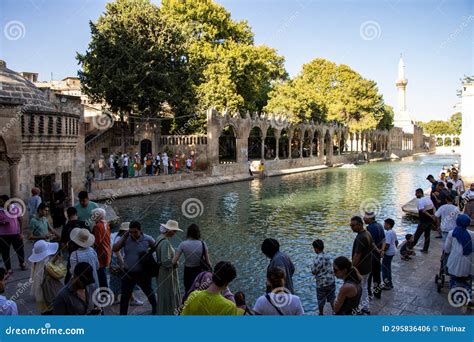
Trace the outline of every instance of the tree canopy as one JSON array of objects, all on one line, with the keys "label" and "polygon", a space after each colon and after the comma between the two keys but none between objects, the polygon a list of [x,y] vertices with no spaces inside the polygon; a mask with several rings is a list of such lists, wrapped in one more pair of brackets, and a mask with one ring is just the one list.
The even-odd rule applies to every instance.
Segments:
[{"label": "tree canopy", "polygon": [[457,135],[461,134],[462,124],[462,112],[458,112],[454,114],[446,121],[440,120],[432,120],[428,122],[418,122],[423,128],[426,133],[438,135],[448,134],[452,134]]},{"label": "tree canopy", "polygon": [[301,72],[291,80],[278,84],[270,93],[270,98],[266,107],[265,111],[286,115],[292,123],[298,123],[305,120],[324,121],[334,121],[347,124],[353,130],[372,128],[390,128],[393,120],[393,110],[384,104],[383,97],[379,93],[375,82],[364,78],[358,73],[346,65],[339,65],[325,59],[316,59],[304,65]]}]

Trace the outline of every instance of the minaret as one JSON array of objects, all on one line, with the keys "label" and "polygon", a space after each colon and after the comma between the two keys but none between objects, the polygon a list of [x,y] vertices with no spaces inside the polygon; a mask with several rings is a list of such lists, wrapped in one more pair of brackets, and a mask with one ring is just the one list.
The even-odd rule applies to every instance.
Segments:
[{"label": "minaret", "polygon": [[410,114],[407,109],[406,102],[406,88],[408,81],[405,76],[405,66],[401,53],[400,58],[398,66],[398,77],[396,83],[398,94],[398,98],[397,109],[395,113],[394,122],[394,126],[402,128],[405,133],[414,133],[414,125]]},{"label": "minaret", "polygon": [[396,84],[398,91],[398,106],[397,111],[400,112],[406,111],[406,88],[408,81],[405,77],[405,65],[401,54],[400,53],[400,58],[398,66],[398,80],[397,78]]}]

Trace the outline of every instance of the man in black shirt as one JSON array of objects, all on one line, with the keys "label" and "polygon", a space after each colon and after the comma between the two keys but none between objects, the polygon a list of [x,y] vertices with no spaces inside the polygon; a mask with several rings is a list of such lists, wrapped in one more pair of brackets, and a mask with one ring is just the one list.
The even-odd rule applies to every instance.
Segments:
[{"label": "man in black shirt", "polygon": [[353,244],[352,253],[352,261],[353,265],[359,272],[362,277],[362,283],[361,281],[362,291],[361,304],[362,308],[361,313],[370,314],[369,308],[368,285],[368,277],[372,270],[372,252],[375,247],[373,240],[369,232],[364,227],[362,218],[358,216],[355,216],[351,218],[350,226],[353,232],[357,233],[356,237]]}]

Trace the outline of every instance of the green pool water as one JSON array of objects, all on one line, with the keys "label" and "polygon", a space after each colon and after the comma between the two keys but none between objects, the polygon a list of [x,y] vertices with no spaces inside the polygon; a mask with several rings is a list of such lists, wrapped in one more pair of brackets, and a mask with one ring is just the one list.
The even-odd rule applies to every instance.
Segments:
[{"label": "green pool water", "polygon": [[[291,257],[296,267],[294,279],[296,294],[300,296],[306,311],[314,312],[316,307],[315,284],[310,270],[313,254],[311,243],[316,237],[324,240],[327,252],[334,257],[341,255],[350,256],[354,236],[349,227],[350,216],[361,214],[366,207],[377,211],[378,221],[390,217],[396,221],[396,231],[400,240],[408,232],[413,232],[417,221],[404,215],[400,207],[413,198],[415,189],[420,187],[426,189],[429,185],[425,179],[428,174],[437,175],[444,165],[451,165],[457,158],[453,156],[435,156],[431,155],[408,158],[401,161],[371,163],[352,169],[337,168],[194,189],[115,200],[113,206],[124,220],[140,220],[145,232],[155,237],[159,234],[159,224],[170,219],[176,219],[183,229],[193,222],[201,227],[203,239],[207,242],[213,262],[224,260],[234,262],[239,276],[230,286],[233,291],[242,291],[246,294],[248,303],[252,305],[265,289],[265,273],[268,261],[260,251],[261,242],[268,236],[280,240],[281,249]],[[201,214],[191,220],[183,214],[183,203],[199,203],[187,214]],[[186,236],[183,232],[172,238],[175,246]]]}]

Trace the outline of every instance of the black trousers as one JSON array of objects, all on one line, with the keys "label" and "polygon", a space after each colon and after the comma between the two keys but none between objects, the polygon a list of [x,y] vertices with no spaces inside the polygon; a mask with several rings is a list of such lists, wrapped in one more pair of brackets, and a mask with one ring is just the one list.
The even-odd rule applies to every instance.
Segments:
[{"label": "black trousers", "polygon": [[428,251],[430,243],[430,236],[432,228],[432,226],[430,223],[420,222],[415,232],[414,237],[414,241],[413,245],[416,246],[422,234],[423,236],[424,234],[424,242],[423,249],[424,251]]},{"label": "black trousers", "polygon": [[[371,296],[372,292],[377,293],[381,293],[381,287],[380,289],[381,281],[381,261],[380,257],[372,255],[371,258],[372,270],[368,278],[368,292]],[[372,281],[374,286],[373,291],[372,290]]]},{"label": "black trousers", "polygon": [[156,314],[157,310],[157,301],[152,286],[152,278],[146,277],[145,278],[141,272],[125,272],[121,277],[121,290],[120,311],[120,315],[127,315],[128,311],[129,302],[133,292],[134,287],[138,285],[147,297],[152,307],[152,315]]},{"label": "black trousers", "polygon": [[202,271],[202,270],[201,266],[193,267],[189,267],[185,266],[184,268],[184,272],[183,281],[185,289],[185,293],[186,295],[189,291],[196,278]]},{"label": "black trousers", "polygon": [[10,250],[10,246],[12,246],[16,253],[19,261],[20,265],[24,264],[24,248],[23,241],[18,233],[13,235],[0,235],[0,249],[1,255],[7,271],[11,269]]}]

